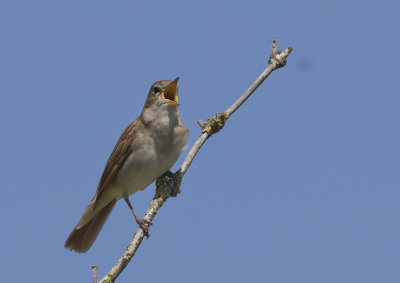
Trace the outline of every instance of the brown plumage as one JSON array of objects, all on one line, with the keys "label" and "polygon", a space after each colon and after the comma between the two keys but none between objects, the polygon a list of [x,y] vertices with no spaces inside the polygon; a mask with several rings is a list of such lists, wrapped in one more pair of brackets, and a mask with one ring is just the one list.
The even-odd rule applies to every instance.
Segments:
[{"label": "brown plumage", "polygon": [[[117,200],[113,200],[103,208],[87,223],[83,227],[79,227],[79,222],[73,230],[69,236],[65,243],[65,248],[68,248],[77,252],[82,253],[86,252],[92,245],[96,239],[104,224],[111,212]],[[88,207],[91,205],[89,203]]]},{"label": "brown plumage", "polygon": [[111,202],[103,201],[101,202],[101,206],[99,206],[99,200],[105,188],[112,183],[120,169],[131,152],[136,131],[134,129],[138,124],[137,119],[128,125],[122,134],[112,152],[107,162],[104,170],[99,182],[96,193],[92,200],[86,208],[81,218],[70,234],[65,243],[64,247],[77,252],[82,253],[86,252],[93,244],[111,212],[117,200],[112,198]]},{"label": "brown plumage", "polygon": [[82,253],[87,251],[94,242],[106,220],[110,214],[117,200],[124,198],[133,214],[136,221],[148,236],[148,225],[153,224],[148,220],[141,220],[136,215],[129,200],[129,195],[144,189],[155,180],[170,169],[176,161],[186,144],[188,134],[188,130],[182,123],[179,113],[177,91],[177,79],[173,81],[159,81],[153,84],[149,92],[145,105],[141,114],[137,119],[128,125],[120,137],[109,158],[99,182],[96,193],[84,212],[81,218],[65,242],[65,247]]},{"label": "brown plumage", "polygon": [[135,120],[129,124],[123,132],[112,152],[106,164],[105,168],[98,185],[96,193],[94,197],[95,207],[96,205],[96,200],[98,200],[105,189],[115,178],[119,170],[122,166],[132,151],[132,144],[138,129],[136,129],[142,125],[139,125],[139,120]]}]

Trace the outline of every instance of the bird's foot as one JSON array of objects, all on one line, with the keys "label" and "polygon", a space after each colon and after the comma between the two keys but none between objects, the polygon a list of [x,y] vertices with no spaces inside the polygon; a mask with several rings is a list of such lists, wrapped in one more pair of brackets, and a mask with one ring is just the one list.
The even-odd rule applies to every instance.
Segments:
[{"label": "bird's foot", "polygon": [[149,220],[143,219],[137,219],[136,221],[138,225],[142,228],[143,231],[145,236],[148,238],[149,238],[149,228],[152,224],[153,223]]}]

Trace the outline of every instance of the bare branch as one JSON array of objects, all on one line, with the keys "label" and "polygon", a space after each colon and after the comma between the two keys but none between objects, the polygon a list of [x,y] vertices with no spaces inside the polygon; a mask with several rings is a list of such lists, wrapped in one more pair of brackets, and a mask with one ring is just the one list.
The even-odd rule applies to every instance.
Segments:
[{"label": "bare branch", "polygon": [[229,116],[233,114],[248,98],[270,74],[273,71],[286,65],[286,59],[289,55],[293,49],[292,47],[288,47],[283,51],[279,51],[276,46],[276,39],[274,39],[272,45],[272,53],[269,59],[269,64],[267,67],[256,80],[243,94],[226,112]]},{"label": "bare branch", "polygon": [[[206,140],[214,134],[221,130],[230,116],[240,107],[269,75],[273,71],[286,65],[286,59],[294,48],[289,47],[282,51],[278,51],[275,38],[272,43],[272,53],[270,56],[267,67],[256,80],[243,94],[236,102],[225,111],[216,115],[204,122],[199,119],[198,123],[202,129],[202,132],[197,140],[190,150],[180,168],[175,174],[176,178],[172,178],[166,175],[161,176],[156,182],[156,193],[145,215],[144,219],[152,221],[160,208],[170,196],[175,196],[180,192],[179,188],[183,177],[198,152]],[[134,235],[129,245],[121,258],[117,262],[113,268],[98,283],[114,282],[132,258],[137,250],[144,236],[143,230],[139,228]]]}]

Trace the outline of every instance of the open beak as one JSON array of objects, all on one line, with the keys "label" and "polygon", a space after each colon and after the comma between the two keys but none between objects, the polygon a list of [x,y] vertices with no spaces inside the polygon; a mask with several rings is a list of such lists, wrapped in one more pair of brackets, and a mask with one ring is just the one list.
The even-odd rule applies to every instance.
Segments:
[{"label": "open beak", "polygon": [[162,91],[162,96],[166,102],[172,105],[177,105],[179,104],[178,99],[178,92],[177,83],[179,79],[179,77],[177,77],[177,78],[164,88],[163,93]]}]

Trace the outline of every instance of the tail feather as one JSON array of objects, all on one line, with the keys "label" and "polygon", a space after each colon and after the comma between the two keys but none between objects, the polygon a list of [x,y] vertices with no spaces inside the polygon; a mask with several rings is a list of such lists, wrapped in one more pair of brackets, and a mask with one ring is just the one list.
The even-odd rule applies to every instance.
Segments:
[{"label": "tail feather", "polygon": [[[82,253],[86,252],[92,245],[96,239],[105,222],[110,214],[116,202],[115,198],[108,204],[99,211],[98,211],[94,217],[82,226],[79,224],[83,221],[81,220],[73,230],[66,241],[64,247],[77,252]],[[85,218],[86,210],[83,217],[81,218]]]}]

